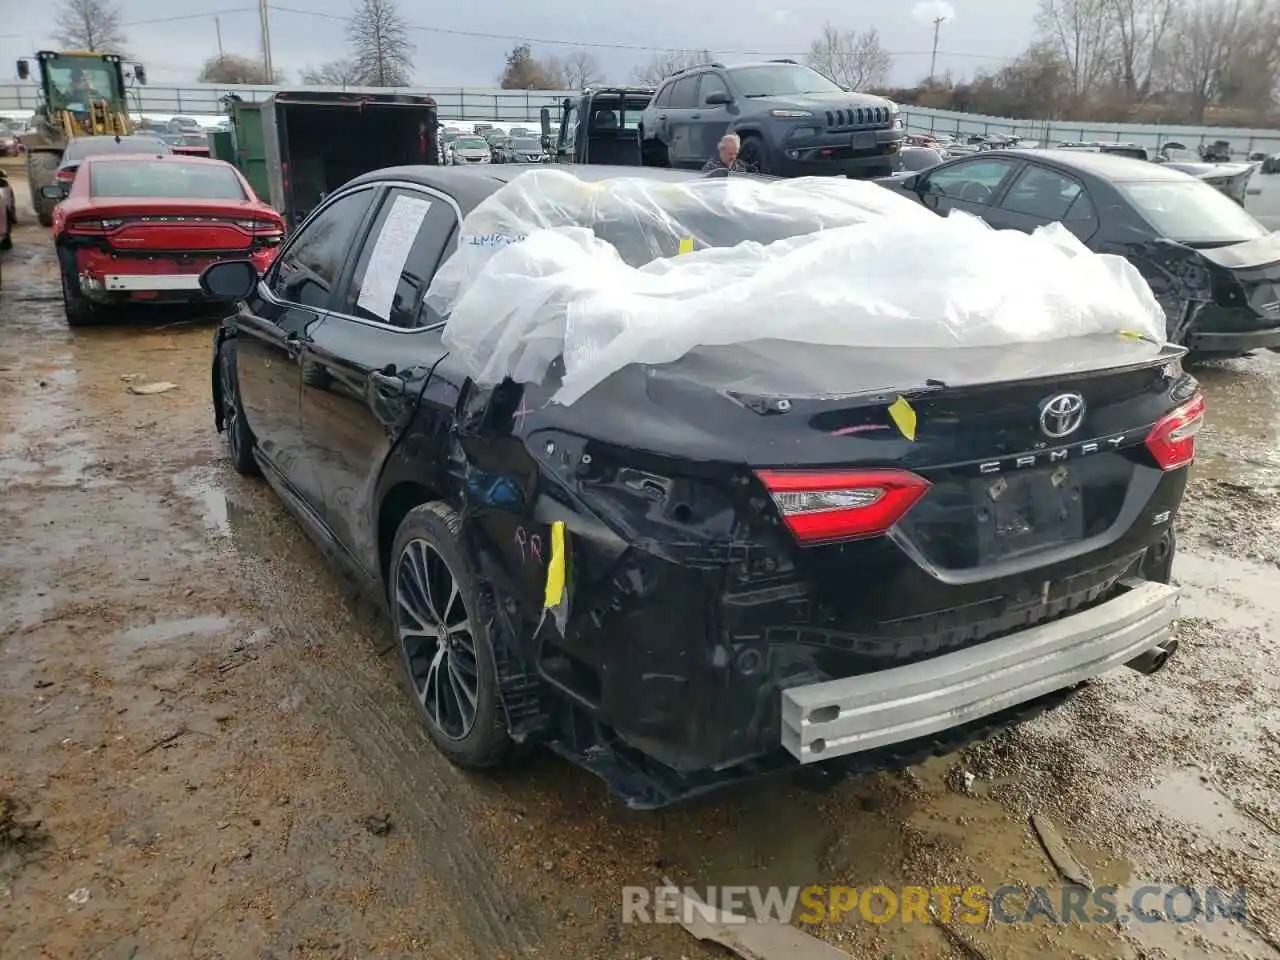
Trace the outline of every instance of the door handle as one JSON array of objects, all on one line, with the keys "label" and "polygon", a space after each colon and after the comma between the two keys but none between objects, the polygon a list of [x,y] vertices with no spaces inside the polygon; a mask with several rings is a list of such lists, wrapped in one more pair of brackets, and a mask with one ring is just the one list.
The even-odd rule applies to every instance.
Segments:
[{"label": "door handle", "polygon": [[664,121],[668,119],[668,117],[666,114],[658,115],[658,119]]},{"label": "door handle", "polygon": [[370,374],[370,380],[380,392],[395,394],[402,394],[405,390],[405,381],[396,375],[382,371],[375,371]]},{"label": "door handle", "polygon": [[700,113],[690,114],[690,119],[696,120],[701,118],[699,117],[701,117]]}]

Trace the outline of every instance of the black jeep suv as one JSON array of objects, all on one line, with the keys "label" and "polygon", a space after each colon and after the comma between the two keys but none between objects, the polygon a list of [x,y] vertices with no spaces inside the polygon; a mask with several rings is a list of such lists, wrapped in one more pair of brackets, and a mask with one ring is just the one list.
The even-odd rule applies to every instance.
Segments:
[{"label": "black jeep suv", "polygon": [[728,132],[738,133],[742,140],[740,159],[750,170],[781,176],[838,175],[865,177],[885,176],[893,170],[906,132],[897,105],[883,97],[848,91],[809,68],[792,61],[773,61],[736,66],[709,63],[687,68],[666,79],[643,114],[641,124],[645,164],[697,169],[716,154],[719,139]]}]

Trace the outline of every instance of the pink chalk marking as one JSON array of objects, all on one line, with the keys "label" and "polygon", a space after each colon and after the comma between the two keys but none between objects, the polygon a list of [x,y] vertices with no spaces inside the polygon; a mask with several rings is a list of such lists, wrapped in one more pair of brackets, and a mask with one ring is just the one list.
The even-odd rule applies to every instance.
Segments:
[{"label": "pink chalk marking", "polygon": [[878,430],[885,430],[889,429],[886,425],[874,424],[866,424],[862,425],[853,425],[830,432],[830,436],[844,436]]}]

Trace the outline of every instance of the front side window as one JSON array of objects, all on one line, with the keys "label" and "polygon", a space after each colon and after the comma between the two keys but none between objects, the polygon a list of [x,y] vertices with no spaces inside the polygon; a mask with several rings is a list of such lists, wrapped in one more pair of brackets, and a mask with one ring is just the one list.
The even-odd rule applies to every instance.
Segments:
[{"label": "front side window", "polygon": [[328,205],[305,225],[277,260],[269,286],[277,298],[292,303],[323,309],[328,307],[332,288],[340,272],[349,248],[372,199],[372,189],[366,189],[347,194]]},{"label": "front side window", "polygon": [[699,91],[699,97],[702,103],[706,104],[708,96],[713,93],[723,93],[728,94],[728,88],[723,79],[717,73],[709,72],[702,75]]},{"label": "front side window", "polygon": [[925,183],[925,191],[929,194],[977,203],[988,203],[1013,168],[1013,162],[999,159],[982,159],[958,163],[928,174]]},{"label": "front side window", "polygon": [[388,192],[360,253],[345,300],[344,312],[364,319],[408,329],[428,325],[439,319],[424,307],[423,298],[457,226],[457,219],[452,207],[442,199],[410,190],[397,189]]},{"label": "front side window", "polygon": [[1239,205],[1209,185],[1189,177],[1185,180],[1115,182],[1115,187],[1133,206],[1139,214],[1163,237],[1183,243],[1236,243],[1270,236],[1270,232]]},{"label": "front side window", "polygon": [[844,92],[841,87],[810,68],[797,64],[763,64],[729,69],[728,74],[744,98],[751,98]]}]

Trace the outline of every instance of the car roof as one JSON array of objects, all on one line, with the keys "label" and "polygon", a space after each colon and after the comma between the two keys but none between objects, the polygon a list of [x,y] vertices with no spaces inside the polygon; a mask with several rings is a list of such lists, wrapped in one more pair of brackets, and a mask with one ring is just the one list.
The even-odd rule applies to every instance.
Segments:
[{"label": "car roof", "polygon": [[[384,169],[356,178],[350,185],[398,180],[414,183],[439,190],[453,197],[466,213],[511,180],[527,171],[528,167],[513,165],[508,170],[502,165],[485,165],[469,167],[421,165]],[[549,169],[565,169],[584,182],[589,182],[622,177],[640,178],[665,182],[678,182],[699,179],[704,175],[698,172],[656,167],[575,164],[561,166],[549,165]]]},{"label": "car roof", "polygon": [[1182,172],[1168,168],[1164,165],[1111,153],[1047,148],[1031,150],[999,150],[983,151],[976,155],[983,158],[1004,156],[1047,161],[1113,182],[1164,181],[1183,181],[1188,175]]}]

